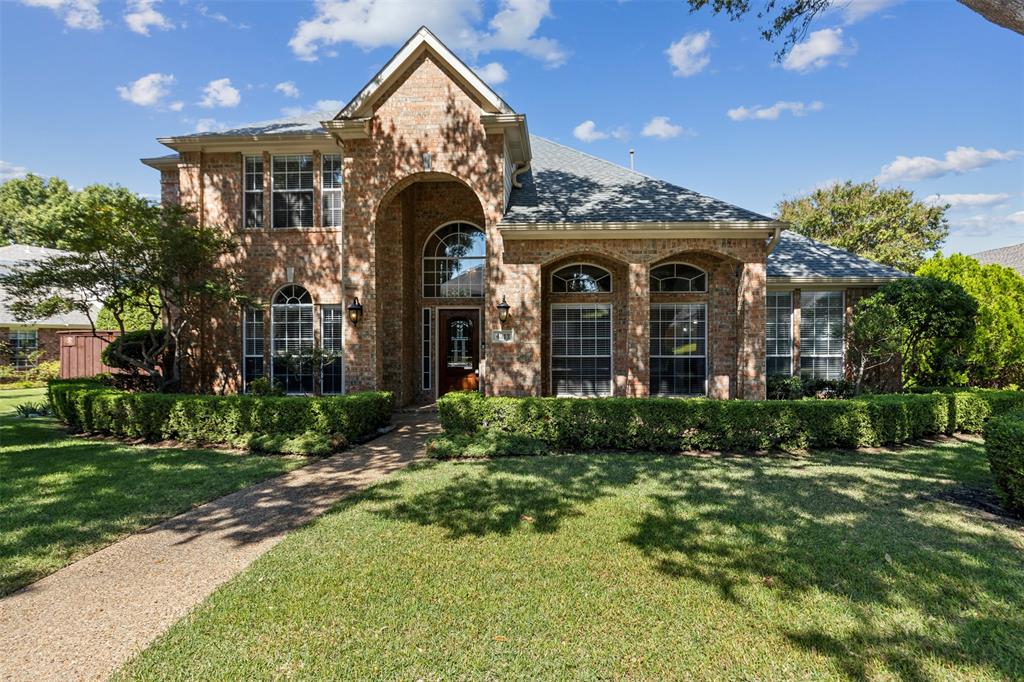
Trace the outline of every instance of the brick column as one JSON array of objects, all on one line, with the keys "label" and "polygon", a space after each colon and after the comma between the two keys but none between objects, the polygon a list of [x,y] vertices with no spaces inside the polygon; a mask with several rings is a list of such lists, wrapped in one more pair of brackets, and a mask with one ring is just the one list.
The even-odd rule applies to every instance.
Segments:
[{"label": "brick column", "polygon": [[737,358],[737,398],[763,400],[766,392],[765,379],[765,302],[766,280],[765,264],[761,262],[747,262],[743,266],[738,288],[738,308],[739,314],[737,322],[738,351]]},{"label": "brick column", "polygon": [[649,395],[649,372],[650,337],[649,320],[650,314],[649,267],[647,263],[630,263],[628,277],[627,308],[627,334],[626,343],[627,375],[626,396],[643,397]]},{"label": "brick column", "polygon": [[[494,276],[488,278],[487,310],[483,314],[488,321],[486,332],[487,351],[484,390],[487,395],[541,395],[542,349],[542,323],[544,312],[541,287],[541,266],[537,264],[498,264]],[[489,337],[490,330],[499,329],[513,330],[514,338],[511,343],[493,343]],[[495,307],[504,296],[510,308],[508,321],[502,324],[498,320]]]}]

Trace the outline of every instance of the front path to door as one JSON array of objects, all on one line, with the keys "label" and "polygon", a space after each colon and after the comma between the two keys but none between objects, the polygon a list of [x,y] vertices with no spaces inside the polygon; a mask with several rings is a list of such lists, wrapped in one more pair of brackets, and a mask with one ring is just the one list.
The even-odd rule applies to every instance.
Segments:
[{"label": "front path to door", "polygon": [[104,679],[222,584],[270,549],[288,533],[324,513],[344,495],[367,486],[414,461],[423,452],[426,438],[440,430],[435,414],[420,412],[397,415],[394,430],[381,438],[201,506],[105,548],[5,598],[0,600],[0,680],[69,680]]}]

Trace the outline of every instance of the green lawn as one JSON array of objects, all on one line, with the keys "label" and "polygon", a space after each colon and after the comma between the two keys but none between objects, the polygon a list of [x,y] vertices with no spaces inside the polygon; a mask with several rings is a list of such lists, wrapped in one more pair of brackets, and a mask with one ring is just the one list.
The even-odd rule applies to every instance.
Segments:
[{"label": "green lawn", "polygon": [[217,451],[148,448],[69,437],[53,419],[20,419],[13,414],[15,404],[45,400],[46,389],[0,390],[0,595],[14,591],[126,535],[206,501],[302,465],[305,459],[247,456]]},{"label": "green lawn", "polygon": [[991,481],[980,445],[950,441],[942,444],[875,453],[817,454],[807,458],[715,458],[590,455],[419,464],[347,500],[315,523],[295,533],[208,599],[120,673],[124,678],[151,679],[623,679],[1023,679],[1024,673],[1024,532],[1021,525],[947,500],[950,495],[989,489]]}]

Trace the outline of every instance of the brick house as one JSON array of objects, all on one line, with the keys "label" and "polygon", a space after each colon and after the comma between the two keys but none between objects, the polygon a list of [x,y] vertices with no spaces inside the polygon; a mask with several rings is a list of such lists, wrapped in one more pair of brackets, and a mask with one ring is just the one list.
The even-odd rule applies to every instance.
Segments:
[{"label": "brick house", "polygon": [[[92,327],[86,314],[75,311],[42,319],[25,321],[18,320],[6,303],[6,293],[0,288],[0,363],[11,366],[18,370],[27,370],[34,366],[37,361],[60,360],[60,339],[59,332],[73,330],[91,331]],[[69,253],[61,250],[15,244],[0,246],[0,276],[18,266],[23,266],[37,260]]]},{"label": "brick house", "polygon": [[[764,398],[766,372],[840,378],[844,372],[843,329],[851,307],[861,295],[903,273],[788,232],[778,221],[614,165],[528,133],[526,115],[516,112],[424,27],[418,31],[340,113],[159,140],[177,153],[142,161],[161,172],[162,200],[197,206],[199,219],[236,234],[241,249],[225,266],[240,270],[259,305],[212,315],[190,348],[188,381],[198,390],[237,391],[259,376],[271,376],[292,392],[338,392],[380,388],[394,391],[400,403],[426,402],[449,390],[475,388],[494,395],[705,395],[716,398]],[[301,361],[316,347],[328,352],[318,363]]]}]

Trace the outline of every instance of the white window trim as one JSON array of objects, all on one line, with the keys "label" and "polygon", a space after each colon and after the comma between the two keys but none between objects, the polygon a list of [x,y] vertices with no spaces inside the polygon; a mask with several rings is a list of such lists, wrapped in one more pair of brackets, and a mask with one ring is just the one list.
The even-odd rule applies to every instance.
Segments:
[{"label": "white window trim", "polygon": [[594,397],[608,397],[614,395],[615,379],[615,343],[614,310],[611,303],[592,303],[581,302],[577,303],[554,303],[549,305],[549,323],[553,330],[554,322],[554,313],[555,309],[578,308],[603,308],[609,311],[609,356],[599,355],[554,355],[554,344],[555,340],[553,331],[549,332],[549,357],[548,378],[551,385],[551,393],[557,397],[571,397],[576,398],[583,397],[572,394],[558,393],[555,389],[555,383],[553,373],[553,364],[556,357],[574,358],[578,357],[591,358],[609,357],[609,390],[607,394],[603,394]]},{"label": "white window trim", "polygon": [[[277,350],[277,345],[278,339],[275,333],[275,329],[277,322],[277,315],[280,310],[286,308],[302,308],[308,306],[311,310],[312,330],[310,339],[310,347],[315,347],[316,341],[316,323],[315,304],[311,303],[307,304],[274,304],[273,301],[270,306],[271,310],[271,332],[270,339],[271,341],[269,371],[265,366],[265,376],[269,377],[272,384],[275,379],[274,372],[275,360],[278,355]],[[306,395],[306,392],[289,392],[290,395]],[[271,298],[272,301],[277,297],[278,291]],[[299,336],[299,341],[301,342],[305,339]],[[316,376],[314,372],[314,381]]]},{"label": "white window trim", "polygon": [[[486,231],[475,223],[465,220],[451,220],[440,225],[430,232],[424,242],[421,253],[421,298],[440,301],[451,300],[485,298],[487,284],[486,279],[486,274],[488,255]],[[462,224],[471,226],[481,232],[484,236],[485,253],[483,257],[468,257],[473,260],[481,260],[484,271],[483,289],[480,295],[460,296],[446,296],[440,295],[436,296],[427,294],[427,270],[425,266],[427,261],[435,261],[454,260],[450,257],[434,256],[427,256],[427,249],[433,236],[443,229],[454,224]],[[443,287],[443,283],[437,285],[440,292]],[[445,309],[450,308],[441,304]]]},{"label": "white window trim", "polygon": [[[766,358],[771,357],[789,358],[790,362],[790,369],[789,376],[793,376],[794,372],[799,370],[794,367],[793,356],[793,350],[795,346],[793,335],[793,328],[794,298],[792,290],[786,291],[774,291],[768,290],[766,294]],[[788,353],[767,353],[767,315],[769,308],[767,304],[767,297],[770,295],[779,295],[786,294],[789,296],[789,322],[788,327],[789,349]],[[765,373],[766,379],[768,375],[766,362]],[[776,376],[786,376],[781,374]]]},{"label": "white window trim", "polygon": [[[801,342],[801,367],[795,369],[799,376],[803,377],[802,366],[803,358],[833,358],[838,357],[840,361],[840,381],[845,375],[845,356],[846,348],[845,344],[847,328],[846,321],[846,290],[801,290],[801,328],[800,332]],[[815,294],[835,294],[840,293],[840,318],[842,325],[842,331],[840,335],[840,353],[824,354],[815,353],[809,354],[804,352],[802,324],[806,318],[804,314],[806,308],[805,303],[808,297]]]},{"label": "white window trim", "polygon": [[[550,275],[550,281],[551,293],[559,296],[566,295],[594,296],[596,295],[611,294],[615,292],[614,275],[610,269],[596,263],[583,261],[579,261],[562,265],[552,271]],[[609,286],[608,291],[585,292],[555,292],[555,274],[569,268],[577,266],[585,266],[594,267],[606,272],[608,276]]]},{"label": "white window trim", "polygon": [[[340,353],[336,361],[341,363],[341,391],[337,393],[324,394],[327,395],[345,395],[347,392],[347,371],[346,371],[344,350],[345,346],[344,340],[347,323],[347,319],[345,306],[338,304],[320,305],[320,345],[321,349],[326,351],[325,343],[327,339],[325,331],[326,327],[326,322],[325,318],[328,311],[338,311],[340,315],[341,334],[340,339],[340,348],[331,349]],[[323,395],[323,367],[321,364],[320,383],[320,391]]]},{"label": "white window trim", "polygon": [[[325,176],[325,162],[330,157],[335,157],[338,159],[340,168],[343,174],[344,164],[344,156],[339,153],[322,153],[320,174],[321,184],[321,221],[322,227],[329,229],[342,229],[344,222],[344,180],[339,187],[327,188],[324,180]],[[340,200],[340,205],[339,209],[340,213],[338,225],[328,225],[327,218],[328,213],[325,202],[328,196],[334,196],[338,196]]]},{"label": "white window trim", "polygon": [[[689,302],[687,303],[651,303],[649,308],[674,308],[684,306],[698,306],[704,309],[704,351],[703,355],[688,355],[684,356],[670,355],[650,355],[649,360],[656,358],[667,358],[672,359],[686,357],[690,358],[697,357],[704,357],[704,393],[698,394],[652,393],[651,396],[662,397],[685,398],[708,396],[709,372],[708,334],[709,324],[707,302]],[[689,292],[670,292],[674,293],[691,293]],[[650,329],[650,312],[648,322]]]},{"label": "white window trim", "polygon": [[[297,153],[284,153],[272,155],[270,163],[271,187],[271,204],[270,229],[274,230],[303,229],[312,229],[315,215],[315,183],[316,175],[313,169],[313,161],[314,155],[310,152],[299,152]],[[310,204],[312,208],[309,225],[276,227],[274,223],[274,197],[278,194],[297,194],[307,192],[310,196]],[[308,157],[310,161],[311,173],[313,177],[313,185],[308,189],[278,189],[275,182],[274,163],[275,159],[288,157]],[[266,215],[263,220],[266,222]]]},{"label": "white window trim", "polygon": [[[243,230],[256,230],[266,228],[266,216],[264,199],[265,185],[265,162],[262,155],[249,154],[243,156],[243,203],[242,226]],[[257,190],[248,188],[248,159],[255,159],[259,161],[261,165],[260,180],[260,188]],[[257,226],[250,227],[246,225],[252,195],[259,195],[261,224]]]},{"label": "white window trim", "polygon": [[[263,361],[263,377],[267,377],[266,348],[266,316],[263,308],[254,307],[242,308],[242,393],[248,392],[249,387],[249,383],[247,379],[245,368],[246,362],[249,358],[261,358]],[[248,353],[248,344],[249,338],[248,331],[249,325],[248,314],[252,311],[258,311],[260,314],[260,325],[263,329],[264,334],[261,340],[263,352],[259,354],[252,354]]]},{"label": "white window trim", "polygon": [[39,336],[37,328],[13,328],[8,331],[8,342],[10,345],[10,366],[14,367],[16,370],[23,371],[31,369],[39,363],[32,362],[31,358],[25,357],[25,364],[18,364],[22,357],[21,353],[14,348],[14,335],[30,335],[34,342],[32,349],[26,353],[29,355],[39,351]]},{"label": "white window trim", "polygon": [[429,307],[423,307],[421,315],[421,386],[423,391],[428,393],[433,391],[433,339],[434,317],[433,310]]},{"label": "white window trim", "polygon": [[704,274],[704,288],[699,290],[693,290],[686,292],[662,291],[655,291],[651,287],[649,293],[660,294],[707,294],[709,290],[709,283],[710,275],[706,269],[691,263],[683,261],[668,261],[651,266],[648,271],[648,281],[650,286],[650,279],[652,278],[654,270],[661,267],[671,265],[682,265],[694,268]]}]

